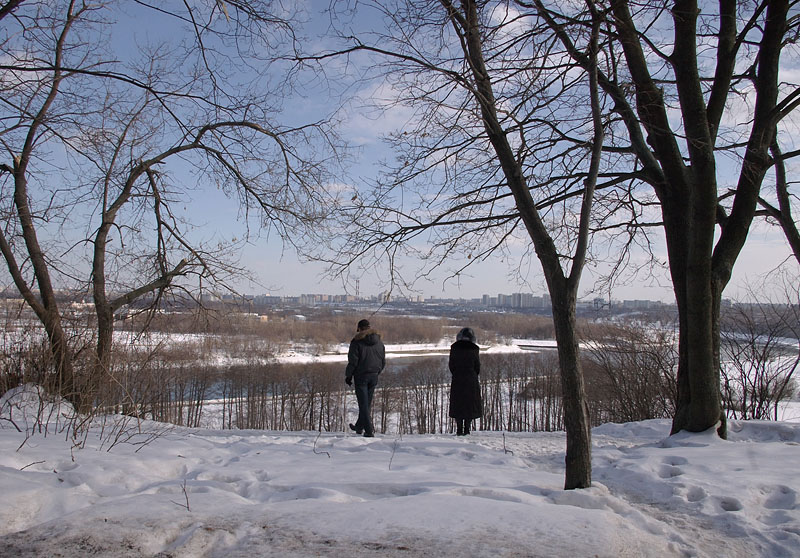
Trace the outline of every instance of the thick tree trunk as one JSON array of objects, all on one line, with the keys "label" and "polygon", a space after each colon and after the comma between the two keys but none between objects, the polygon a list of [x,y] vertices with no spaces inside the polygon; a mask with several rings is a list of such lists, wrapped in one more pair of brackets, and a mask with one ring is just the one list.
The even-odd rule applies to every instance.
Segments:
[{"label": "thick tree trunk", "polygon": [[677,291],[680,327],[679,340],[679,362],[677,374],[678,398],[671,433],[680,431],[701,432],[718,425],[718,432],[723,439],[726,435],[725,418],[722,411],[719,380],[719,318],[720,298],[708,281],[689,276],[685,279],[689,291],[695,289],[702,294],[691,296],[679,296]]},{"label": "thick tree trunk", "polygon": [[82,411],[85,403],[76,382],[75,377],[73,358],[67,337],[63,329],[58,311],[53,312],[47,312],[47,316],[42,320],[50,345],[51,351],[55,361],[56,374],[54,379],[56,384],[51,387],[52,391],[59,394],[72,404],[76,410]]},{"label": "thick tree trunk", "polygon": [[107,377],[111,362],[111,352],[113,340],[114,321],[113,320],[113,312],[109,305],[101,307],[96,307],[97,325],[97,340],[95,362],[93,367],[92,378],[95,382],[100,382],[102,378]]},{"label": "thick tree trunk", "polygon": [[707,215],[702,219],[686,209],[686,201],[682,202],[683,206],[673,208],[669,198],[662,198],[662,212],[670,262],[670,268],[679,315],[679,362],[677,374],[678,396],[672,427],[672,434],[682,430],[701,432],[713,427],[721,420],[721,402],[719,390],[719,342],[718,335],[719,303],[714,301],[720,296],[713,287],[713,278],[711,264],[711,245],[709,241],[713,241],[714,223]]}]

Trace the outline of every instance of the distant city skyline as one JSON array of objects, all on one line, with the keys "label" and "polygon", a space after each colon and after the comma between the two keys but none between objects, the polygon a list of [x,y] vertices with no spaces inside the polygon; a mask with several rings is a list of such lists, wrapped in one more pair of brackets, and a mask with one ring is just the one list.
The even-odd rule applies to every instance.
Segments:
[{"label": "distant city skyline", "polygon": [[[319,293],[307,293],[287,295],[261,294],[242,294],[245,299],[258,306],[284,304],[297,304],[303,306],[373,303],[371,304],[397,303],[426,304],[459,304],[492,308],[531,309],[549,309],[551,304],[550,295],[518,292],[512,293],[485,294],[477,298],[422,296],[403,296],[393,297],[385,291],[376,294],[366,295],[358,295]],[[638,299],[610,300],[597,297],[579,300],[578,306],[585,308],[600,308],[612,306],[616,308],[645,309],[663,306],[667,303],[658,300]],[[236,295],[227,293],[219,295],[209,295],[213,298],[224,301],[236,302],[241,299]]]},{"label": "distant city skyline", "polygon": [[[325,268],[321,263],[299,261],[297,257],[274,246],[250,246],[243,256],[243,262],[248,265],[258,279],[257,283],[244,282],[237,286],[241,292],[263,292],[284,296],[318,292],[358,295],[377,293],[386,291],[385,279],[377,269],[373,275],[360,275],[358,293],[352,285],[348,287],[343,282],[324,277]],[[424,281],[417,281],[414,292],[404,292],[394,288],[394,295],[471,299],[490,294],[521,292],[547,293],[546,285],[540,272],[531,270],[527,285],[521,285],[509,277],[508,264],[494,260],[477,263],[457,279],[444,275]],[[790,251],[781,233],[776,229],[763,224],[754,228],[733,271],[732,278],[723,296],[737,300],[747,299],[751,289],[761,293],[760,282],[790,256]],[[669,277],[665,269],[659,277],[616,283],[610,292],[591,291],[596,278],[592,269],[588,268],[584,273],[580,295],[582,299],[650,300],[673,304],[674,297]],[[785,265],[797,267],[790,259]]]}]

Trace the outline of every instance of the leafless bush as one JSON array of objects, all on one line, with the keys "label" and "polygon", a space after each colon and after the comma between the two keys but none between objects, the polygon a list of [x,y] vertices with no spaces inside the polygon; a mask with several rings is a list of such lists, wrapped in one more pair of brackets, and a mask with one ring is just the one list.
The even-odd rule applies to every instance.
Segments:
[{"label": "leafless bush", "polygon": [[0,340],[0,394],[4,393],[15,387],[28,383],[45,386],[53,372],[52,354],[40,328],[20,325],[16,327],[6,327]]},{"label": "leafless bush", "polygon": [[621,325],[614,327],[606,327],[604,332],[598,331],[588,344],[585,368],[587,389],[595,423],[606,422],[624,422],[671,417],[674,411],[676,398],[676,384],[675,373],[677,362],[676,344],[673,331],[662,329],[646,329],[638,327]]},{"label": "leafless bush", "polygon": [[721,329],[721,386],[724,405],[732,418],[745,419],[778,419],[779,404],[793,395],[795,384],[794,377],[800,363],[800,305],[791,302],[779,304],[767,303],[735,304],[724,311]]},{"label": "leafless bush", "polygon": [[10,424],[19,432],[25,435],[21,447],[32,437],[36,435],[48,435],[54,433],[73,432],[76,418],[76,414],[71,404],[58,395],[50,393],[43,387],[36,384],[29,383],[17,386],[6,392],[0,399],[0,425]]},{"label": "leafless bush", "polygon": [[563,429],[563,416],[561,404],[561,391],[557,360],[552,353],[526,353],[520,354],[513,353],[505,355],[486,355],[481,358],[481,379],[484,415],[480,420],[480,428],[487,430],[530,431],[549,431]]},{"label": "leafless bush", "polygon": [[390,393],[400,400],[392,406],[401,411],[398,427],[399,433],[439,433],[445,431],[449,420],[447,402],[450,378],[446,363],[440,358],[416,359],[400,365],[400,369],[391,374],[382,376],[382,381],[394,387]]},{"label": "leafless bush", "polygon": [[223,428],[242,428],[288,430],[313,430],[342,431],[344,426],[346,394],[341,367],[317,363],[312,365],[284,365],[274,363],[267,365],[249,365],[230,369],[220,376],[219,385],[223,409]]},{"label": "leafless bush", "polygon": [[531,356],[523,355],[517,365],[520,370],[519,378],[523,381],[516,384],[523,389],[516,392],[515,398],[517,405],[517,418],[510,421],[511,427],[516,423],[517,427],[508,430],[551,431],[563,429],[563,409],[561,403],[561,380],[558,371],[558,360],[555,351]]}]

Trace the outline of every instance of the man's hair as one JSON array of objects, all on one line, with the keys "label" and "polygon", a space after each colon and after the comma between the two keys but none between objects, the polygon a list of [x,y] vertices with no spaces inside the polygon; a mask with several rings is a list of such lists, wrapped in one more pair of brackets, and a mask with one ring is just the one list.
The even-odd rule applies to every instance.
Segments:
[{"label": "man's hair", "polygon": [[357,327],[358,330],[365,330],[370,328],[370,323],[367,319],[363,319],[358,322]]}]

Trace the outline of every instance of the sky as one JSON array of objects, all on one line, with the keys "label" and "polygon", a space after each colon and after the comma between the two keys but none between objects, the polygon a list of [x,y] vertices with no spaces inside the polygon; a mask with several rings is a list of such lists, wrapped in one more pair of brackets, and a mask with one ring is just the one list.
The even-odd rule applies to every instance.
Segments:
[{"label": "sky", "polygon": [[[54,423],[33,430],[39,400],[22,388],[0,397],[0,556],[81,558],[90,555],[114,558],[169,556],[175,558],[272,556],[284,558],[318,556],[433,558],[446,557],[499,557],[776,558],[796,556],[800,543],[800,477],[796,474],[800,437],[800,422],[730,421],[730,439],[721,441],[713,432],[669,436],[669,420],[603,425],[593,429],[593,487],[564,492],[564,432],[514,433],[474,431],[470,436],[378,434],[374,439],[341,432],[295,432],[188,429],[122,417],[107,417],[105,431],[96,424],[75,442]],[[114,419],[120,422],[117,437],[109,427]]]},{"label": "sky", "polygon": [[[524,238],[508,258],[497,257],[474,263],[455,279],[448,270],[465,262],[443,266],[442,270],[425,279],[419,280],[408,293],[394,288],[393,293],[450,298],[479,298],[485,294],[528,292],[538,295],[546,293],[547,289],[538,261]],[[356,294],[352,281],[347,285],[340,279],[328,277],[326,266],[299,258],[291,249],[284,250],[279,240],[274,236],[269,239],[259,239],[243,251],[243,260],[255,273],[257,282],[241,282],[242,292],[296,295],[305,293],[334,294]],[[744,249],[733,270],[733,276],[724,296],[738,300],[748,298],[751,291],[764,291],[763,281],[781,265],[795,275],[798,271],[798,262],[791,260],[791,252],[780,229],[757,219]],[[410,114],[407,108],[394,107],[376,120],[356,105],[349,107],[341,128],[344,138],[359,150],[344,182],[351,181],[355,190],[372,181],[379,160],[394,157],[382,144],[382,136],[402,128]],[[674,302],[669,276],[666,270],[620,276],[610,291],[599,283],[609,268],[598,262],[590,262],[584,272],[580,292],[582,298],[641,299]],[[352,271],[359,281],[359,295],[371,295],[381,293],[390,287],[386,270],[378,268]],[[315,114],[326,106],[314,91],[286,103],[287,117],[294,120],[308,114]],[[414,277],[419,262],[405,260],[401,266],[406,277]],[[666,260],[666,251],[660,233],[653,233],[660,260]],[[312,29],[321,28],[327,16],[311,11]],[[366,12],[355,22],[369,28],[378,23]],[[531,263],[519,277],[520,255],[528,253]],[[359,93],[369,96],[374,85],[366,84]],[[644,264],[644,254],[634,254],[633,263]],[[321,39],[315,47],[324,51],[328,46]],[[774,176],[770,173],[765,180],[766,188]],[[378,90],[380,95],[389,96],[385,87]],[[333,60],[330,65],[337,68],[341,61]],[[220,205],[214,204],[211,211],[217,212]]]},{"label": "sky", "polygon": [[[254,235],[238,256],[241,264],[253,272],[254,282],[242,275],[233,284],[241,293],[295,296],[302,294],[345,294],[376,295],[391,288],[387,270],[378,265],[367,270],[354,270],[349,282],[329,277],[325,264],[306,261],[283,243],[277,234]],[[485,294],[491,295],[530,292],[536,295],[546,294],[547,289],[537,260],[523,241],[514,249],[511,258],[495,258],[475,263],[455,279],[445,269],[415,283],[411,290],[403,291],[395,287],[392,294],[447,298],[479,298]],[[351,105],[346,113],[340,131],[356,150],[347,174],[338,178],[342,181],[336,187],[357,189],[370,182],[377,169],[377,160],[393,157],[382,145],[381,136],[402,126],[409,114],[399,106],[376,120],[356,105]],[[776,227],[756,224],[733,272],[733,277],[725,296],[736,298],[745,297],[749,286],[763,292],[760,282],[791,255],[782,235]],[[196,225],[198,237],[230,239],[243,237],[245,222],[236,201],[226,198],[215,185],[206,185],[189,200],[187,214]],[[674,301],[668,275],[663,269],[653,276],[642,274],[620,278],[610,291],[596,286],[605,269],[590,263],[584,272],[580,294],[583,298],[642,299]],[[170,37],[169,32],[175,29],[175,21],[147,10],[148,25],[142,25],[142,5],[132,4],[126,7],[132,20],[128,22],[123,19],[113,35],[113,46],[137,54],[130,41],[155,42]],[[284,99],[285,122],[297,123],[320,117],[334,104],[318,82],[307,81],[296,97]],[[316,3],[299,4],[308,7],[311,19],[310,36],[316,38],[313,47],[322,50],[326,47],[320,34],[326,27],[326,20]],[[93,228],[82,223],[71,246],[89,246],[82,239]],[[418,262],[408,260],[402,262],[405,278],[415,278]],[[520,276],[518,257],[528,254],[531,263]],[[797,262],[789,261],[785,266],[793,273],[797,273]],[[369,93],[366,86],[351,92]],[[339,70],[341,63],[335,60],[330,66]],[[359,285],[357,293],[353,285],[356,278]],[[633,258],[641,264],[641,254]],[[89,203],[90,210],[96,209],[95,203]],[[77,274],[83,280],[89,273]],[[3,271],[4,283],[10,283]],[[375,23],[367,16],[367,24]]]},{"label": "sky", "polygon": [[[257,282],[242,281],[241,286],[242,292],[255,294],[262,293],[290,296],[307,294],[355,294],[352,287],[335,278],[328,277],[325,264],[300,260],[291,249],[284,250],[279,241],[259,240],[245,249],[243,259],[259,278]],[[543,275],[537,265],[524,284],[514,273],[514,264],[497,260],[477,263],[456,280],[445,274],[417,284],[418,289],[412,293],[426,297],[474,299],[486,294],[493,296],[518,292],[530,292],[537,296],[548,292]],[[797,274],[797,265],[781,233],[774,227],[759,223],[753,229],[733,271],[733,276],[723,296],[735,300],[750,300],[752,290],[760,290],[765,280],[774,277],[776,269],[784,269]],[[658,300],[669,303],[675,301],[668,275],[663,271],[652,276],[642,276],[615,284],[611,291],[596,286],[599,276],[592,267],[587,267],[582,280],[580,292],[582,297],[588,299],[596,297],[619,300]],[[360,275],[360,294],[367,297],[387,290],[384,274]]]}]

